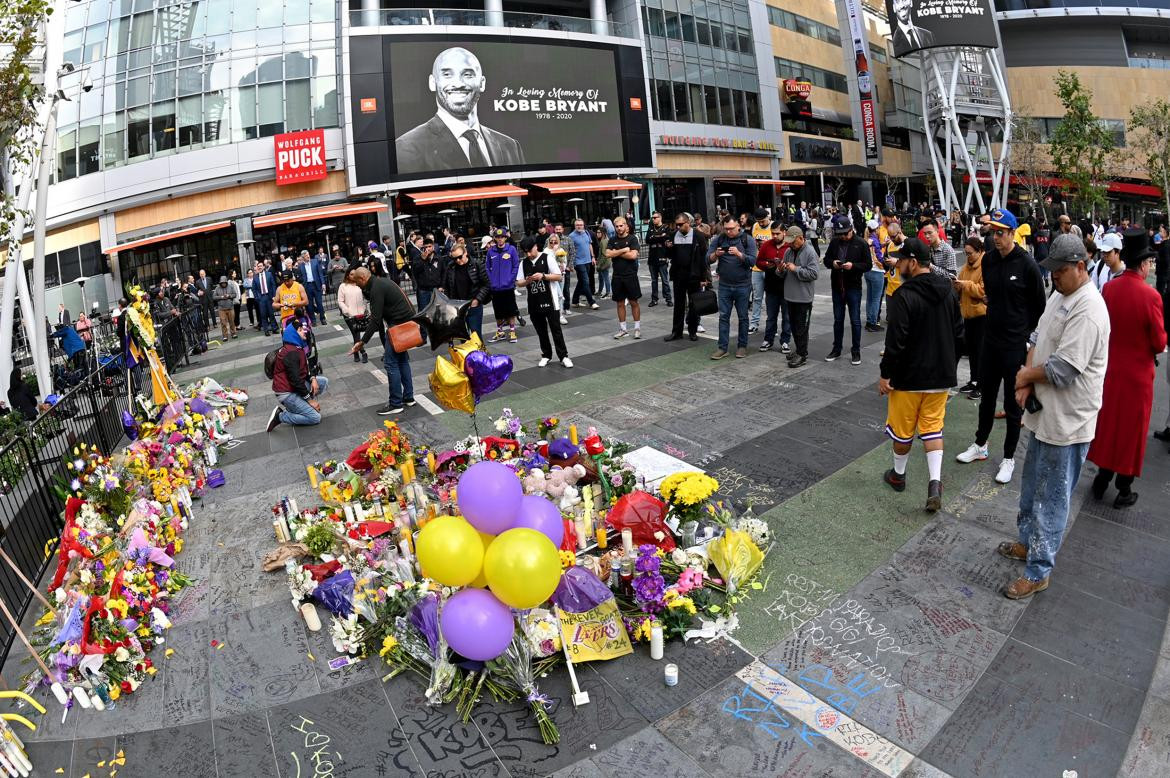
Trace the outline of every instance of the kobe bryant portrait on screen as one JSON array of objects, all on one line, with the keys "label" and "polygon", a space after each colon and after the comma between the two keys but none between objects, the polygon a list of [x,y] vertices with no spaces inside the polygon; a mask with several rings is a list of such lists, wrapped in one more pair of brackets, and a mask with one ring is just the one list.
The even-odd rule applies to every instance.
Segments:
[{"label": "kobe bryant portrait on screen", "polygon": [[932,32],[915,24],[912,15],[916,0],[889,0],[891,15],[893,19],[893,39],[895,55],[900,56],[906,53],[934,45],[934,37]]},{"label": "kobe bryant portrait on screen", "polygon": [[514,138],[479,124],[477,105],[488,84],[480,62],[473,53],[461,46],[442,50],[435,58],[428,80],[428,88],[435,94],[436,112],[431,118],[398,137],[395,142],[398,170],[400,174],[460,169],[496,167],[523,164],[525,160],[521,146]]}]

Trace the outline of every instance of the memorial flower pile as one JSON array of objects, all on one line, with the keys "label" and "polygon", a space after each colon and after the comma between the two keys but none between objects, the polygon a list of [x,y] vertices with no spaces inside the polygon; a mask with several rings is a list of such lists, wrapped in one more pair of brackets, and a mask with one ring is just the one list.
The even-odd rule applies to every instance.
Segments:
[{"label": "memorial flower pile", "polygon": [[41,685],[50,686],[63,704],[103,709],[121,696],[132,693],[156,671],[148,653],[166,638],[173,596],[194,582],[176,567],[175,556],[181,553],[194,499],[223,478],[214,468],[217,441],[229,438],[222,425],[241,413],[246,394],[215,385],[215,406],[198,393],[166,404],[157,418],[122,420],[138,437],[123,452],[107,457],[94,447],[80,443],[66,454],[64,466],[65,525],[58,542],[58,559],[48,594],[53,610],[46,610],[29,637],[40,663],[22,679],[28,693]]},{"label": "memorial flower pile", "polygon": [[[466,721],[482,697],[505,701],[525,701],[546,742],[558,742],[552,702],[541,690],[539,680],[568,656],[575,662],[616,660],[661,631],[666,639],[687,639],[730,613],[729,584],[747,590],[766,549],[767,525],[753,518],[739,526],[730,508],[711,504],[719,482],[699,471],[669,474],[652,494],[624,456],[631,448],[590,428],[584,436],[555,415],[536,419],[532,436],[511,409],[504,409],[486,438],[473,435],[443,447],[412,447],[404,432],[390,421],[350,454],[345,464],[321,463],[309,475],[359,482],[350,499],[304,510],[293,508],[286,521],[296,554],[309,554],[286,565],[290,596],[310,629],[325,629],[344,661],[376,661],[386,666],[385,679],[412,673],[422,679],[429,704],[452,704]],[[705,518],[704,532],[681,538],[679,520]]]}]

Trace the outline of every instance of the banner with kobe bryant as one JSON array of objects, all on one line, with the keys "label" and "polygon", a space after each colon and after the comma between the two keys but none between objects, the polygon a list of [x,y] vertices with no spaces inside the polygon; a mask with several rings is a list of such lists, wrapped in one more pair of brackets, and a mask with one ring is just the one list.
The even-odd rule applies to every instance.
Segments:
[{"label": "banner with kobe bryant", "polygon": [[999,44],[991,0],[886,0],[889,21],[895,56],[900,58],[917,51],[931,48],[965,46],[984,48],[996,48]]},{"label": "banner with kobe bryant", "polygon": [[[631,172],[652,167],[652,157],[641,51],[635,46],[513,36],[385,35],[379,47],[351,44],[351,94],[357,187],[382,183],[480,179],[545,170],[619,170]],[[375,110],[359,110],[373,98]],[[373,57],[379,66],[376,72],[369,61]]]}]

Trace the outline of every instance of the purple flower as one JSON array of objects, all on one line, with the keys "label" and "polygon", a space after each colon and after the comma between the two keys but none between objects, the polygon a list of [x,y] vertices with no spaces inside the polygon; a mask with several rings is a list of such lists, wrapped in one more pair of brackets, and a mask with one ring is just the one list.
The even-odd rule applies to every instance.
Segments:
[{"label": "purple flower", "polygon": [[623,482],[622,477],[620,473],[613,473],[610,477],[610,481],[612,486],[617,487],[621,487]]},{"label": "purple flower", "polygon": [[72,491],[79,491],[81,488],[81,483],[79,479],[75,478],[70,482],[70,487]]}]

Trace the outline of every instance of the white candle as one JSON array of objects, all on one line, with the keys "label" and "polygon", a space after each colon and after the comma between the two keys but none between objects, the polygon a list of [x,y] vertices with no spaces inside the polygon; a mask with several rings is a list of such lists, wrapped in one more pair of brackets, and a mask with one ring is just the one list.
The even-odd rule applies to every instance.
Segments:
[{"label": "white candle", "polygon": [[574,526],[578,539],[578,547],[580,550],[584,550],[588,543],[590,537],[587,533],[584,521],[580,516],[574,519]]},{"label": "white candle", "polygon": [[652,660],[662,660],[664,653],[664,638],[662,626],[653,626],[651,629],[650,652]]},{"label": "white candle", "polygon": [[294,498],[289,498],[288,502],[289,504],[289,512],[291,516],[295,516],[299,515],[299,510],[296,502]]},{"label": "white candle", "polygon": [[349,503],[344,503],[343,509],[345,520],[349,523],[355,522],[355,517],[352,505]]},{"label": "white candle", "polygon": [[309,630],[315,632],[319,631],[322,625],[315,607],[312,602],[306,602],[301,604],[300,609],[302,615]]},{"label": "white candle", "polygon": [[89,696],[83,688],[79,687],[74,687],[72,691],[74,697],[82,709],[89,709],[91,706]]},{"label": "white candle", "polygon": [[51,686],[51,691],[60,704],[65,705],[67,704],[69,698],[68,691],[67,693],[60,682],[54,682]]},{"label": "white candle", "polygon": [[664,681],[667,686],[676,686],[678,683],[678,666],[673,663],[669,663],[664,666]]},{"label": "white candle", "polygon": [[626,528],[621,531],[623,549],[624,555],[628,557],[633,555],[633,546],[632,529]]}]

